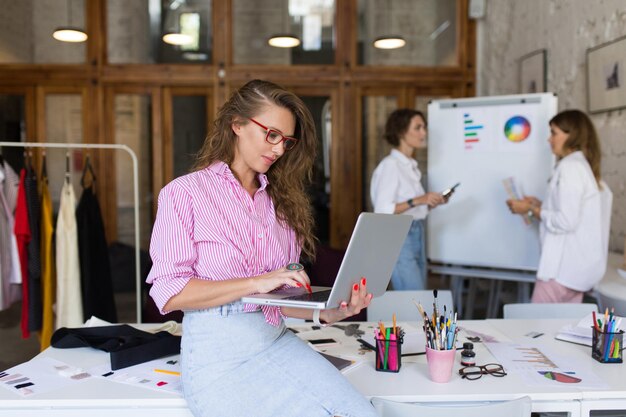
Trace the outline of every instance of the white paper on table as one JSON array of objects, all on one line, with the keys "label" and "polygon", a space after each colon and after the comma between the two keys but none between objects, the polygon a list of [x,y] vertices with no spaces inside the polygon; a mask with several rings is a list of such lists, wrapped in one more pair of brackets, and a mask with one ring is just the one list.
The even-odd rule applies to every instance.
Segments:
[{"label": "white paper on table", "polygon": [[[182,385],[180,375],[181,371],[180,362],[180,355],[173,355],[113,371],[109,364],[100,365],[89,370],[91,374],[95,377],[106,379],[110,381],[128,384],[139,387],[162,391],[168,391],[182,396]],[[156,369],[180,374],[176,375],[155,371]]]},{"label": "white paper on table", "polygon": [[6,389],[14,393],[25,397],[50,391],[56,390],[70,384],[79,383],[91,377],[90,374],[82,369],[51,358],[36,358],[6,370],[0,373],[0,384]]},{"label": "white paper on table", "polygon": [[[526,384],[534,386],[559,386],[563,384],[574,384],[578,387],[595,388],[608,388],[608,385],[593,373],[588,365],[573,362],[570,358],[560,355],[549,348],[538,344],[492,343],[484,343],[496,360],[503,367],[507,373],[518,375]],[[592,360],[590,355],[589,360]]]},{"label": "white paper on table", "polygon": [[85,321],[83,327],[95,327],[110,326],[114,324],[114,323],[109,322],[92,315],[89,319]]}]

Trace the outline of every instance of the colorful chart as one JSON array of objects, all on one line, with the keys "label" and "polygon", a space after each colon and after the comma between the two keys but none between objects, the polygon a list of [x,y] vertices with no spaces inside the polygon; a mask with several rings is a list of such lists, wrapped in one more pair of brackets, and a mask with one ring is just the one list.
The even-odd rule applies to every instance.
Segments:
[{"label": "colorful chart", "polygon": [[543,375],[546,378],[557,382],[564,383],[578,383],[582,381],[582,379],[568,374],[569,373],[565,373],[550,371],[539,371],[539,374]]},{"label": "colorful chart", "polygon": [[531,126],[528,120],[522,116],[514,116],[509,119],[505,124],[504,128],[504,132],[507,139],[512,142],[521,142],[528,138],[530,134],[531,130]]},{"label": "colorful chart", "polygon": [[480,140],[480,134],[484,126],[480,124],[475,122],[472,117],[469,113],[463,113],[464,130],[464,140],[466,149],[471,149],[473,144],[477,144]]}]

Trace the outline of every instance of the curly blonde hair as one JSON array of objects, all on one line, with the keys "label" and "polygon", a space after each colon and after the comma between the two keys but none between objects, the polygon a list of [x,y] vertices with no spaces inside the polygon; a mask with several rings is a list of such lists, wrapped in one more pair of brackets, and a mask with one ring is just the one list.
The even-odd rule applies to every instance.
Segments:
[{"label": "curly blonde hair", "polygon": [[267,190],[274,205],[278,220],[293,229],[302,248],[303,255],[310,259],[314,259],[316,239],[313,232],[314,222],[310,200],[305,192],[306,186],[312,182],[312,169],[315,158],[316,144],[315,127],[311,113],[298,96],[271,82],[260,80],[253,80],[234,92],[227,102],[222,106],[212,127],[196,157],[196,162],[191,170],[195,171],[203,169],[218,161],[222,161],[230,166],[234,160],[236,136],[231,127],[234,122],[245,124],[249,118],[253,117],[270,103],[287,109],[294,115],[296,122],[294,137],[298,139],[297,144],[274,163],[266,173],[269,182]]}]

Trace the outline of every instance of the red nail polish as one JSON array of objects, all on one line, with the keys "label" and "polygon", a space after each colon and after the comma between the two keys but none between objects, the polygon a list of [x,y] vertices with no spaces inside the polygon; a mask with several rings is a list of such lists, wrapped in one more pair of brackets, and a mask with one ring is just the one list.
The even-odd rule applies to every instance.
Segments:
[{"label": "red nail polish", "polygon": [[353,286],[354,291],[358,291],[359,290],[359,286],[358,284],[354,284],[354,288]]},{"label": "red nail polish", "polygon": [[312,290],[310,285],[308,284],[307,283],[306,287],[309,293],[312,293]]},{"label": "red nail polish", "polygon": [[365,286],[366,284],[366,278],[364,277],[362,277],[361,281],[361,285]]},{"label": "red nail polish", "polygon": [[296,284],[297,287],[302,287],[302,284],[298,282]]}]

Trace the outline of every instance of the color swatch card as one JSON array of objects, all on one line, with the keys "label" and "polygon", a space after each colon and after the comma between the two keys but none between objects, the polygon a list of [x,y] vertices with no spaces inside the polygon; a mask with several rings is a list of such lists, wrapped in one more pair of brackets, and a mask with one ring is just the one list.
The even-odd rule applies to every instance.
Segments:
[{"label": "color swatch card", "polygon": [[91,377],[89,373],[80,368],[73,366],[51,358],[34,358],[34,359],[1,372],[0,373],[0,385],[6,389],[18,395],[25,397],[58,389],[67,385],[80,382]]},{"label": "color swatch card", "polygon": [[171,392],[182,396],[182,391],[180,359],[180,354],[158,359],[113,371],[109,364],[102,365],[89,370],[96,377],[103,378],[111,381],[133,385],[139,387]]}]

